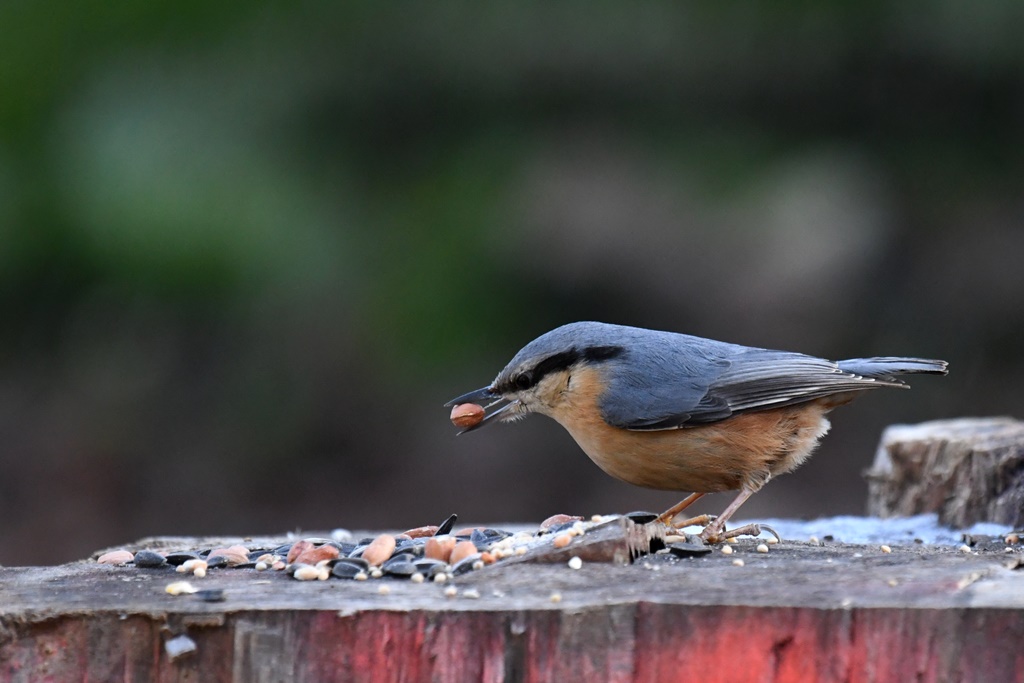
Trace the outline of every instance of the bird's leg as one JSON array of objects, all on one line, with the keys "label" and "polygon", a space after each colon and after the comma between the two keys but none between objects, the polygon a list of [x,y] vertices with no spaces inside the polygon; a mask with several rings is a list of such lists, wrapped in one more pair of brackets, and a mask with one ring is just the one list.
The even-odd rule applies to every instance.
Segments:
[{"label": "bird's leg", "polygon": [[[754,489],[744,487],[737,496],[718,517],[701,532],[700,537],[706,542],[712,544],[716,544],[727,538],[739,535],[737,532],[742,532],[748,527],[743,527],[724,534],[725,524],[730,518],[749,497],[755,493]],[[755,525],[747,525],[751,527]]]},{"label": "bird's leg", "polygon": [[779,542],[783,541],[781,537],[775,529],[765,524],[752,523],[723,532],[717,537],[719,542],[742,535],[759,536],[764,531],[769,532]]},{"label": "bird's leg", "polygon": [[683,529],[692,526],[707,526],[717,518],[712,515],[703,514],[698,516],[692,517],[677,523],[669,525],[675,529]]},{"label": "bird's leg", "polygon": [[684,499],[661,514],[656,520],[667,525],[671,525],[672,520],[681,512],[705,495],[704,493],[698,493],[696,492],[691,494]]}]

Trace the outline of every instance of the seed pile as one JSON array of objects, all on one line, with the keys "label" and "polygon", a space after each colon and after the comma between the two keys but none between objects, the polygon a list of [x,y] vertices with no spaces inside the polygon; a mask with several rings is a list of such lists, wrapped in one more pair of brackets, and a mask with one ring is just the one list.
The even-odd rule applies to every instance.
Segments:
[{"label": "seed pile", "polygon": [[[307,538],[269,548],[238,545],[205,549],[191,549],[166,552],[145,549],[132,553],[124,549],[107,552],[96,559],[100,563],[150,569],[174,569],[177,573],[201,579],[211,570],[234,569],[281,572],[299,581],[338,579],[362,581],[385,578],[410,580],[415,583],[431,582],[444,583],[456,576],[545,547],[563,548],[594,526],[615,518],[596,515],[587,522],[576,516],[556,515],[545,520],[536,531],[512,531],[482,527],[453,529],[458,516],[452,515],[441,524],[414,528],[399,534],[383,534],[354,541],[322,538]],[[170,594],[184,594],[197,590],[187,582],[178,581],[167,588]]]}]

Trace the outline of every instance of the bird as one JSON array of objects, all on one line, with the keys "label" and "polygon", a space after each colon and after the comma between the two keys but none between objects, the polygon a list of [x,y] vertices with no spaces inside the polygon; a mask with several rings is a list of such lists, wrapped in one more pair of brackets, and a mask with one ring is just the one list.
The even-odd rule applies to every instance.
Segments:
[{"label": "bird", "polygon": [[[882,388],[908,388],[900,374],[947,374],[947,361],[904,357],[875,357],[833,361],[800,353],[745,346],[678,333],[590,321],[564,324],[532,340],[515,355],[489,385],[450,400],[445,407],[484,403],[478,418],[460,434],[497,422],[513,421],[534,413],[548,416],[565,428],[588,457],[610,476],[641,487],[690,493],[657,519],[678,529],[695,524],[705,525],[699,538],[713,545],[739,535],[758,535],[763,525],[751,524],[727,530],[726,523],[746,500],[774,478],[795,469],[808,458],[831,426],[826,414],[866,391]],[[676,522],[677,515],[709,492],[739,491],[720,516],[703,515]]]}]

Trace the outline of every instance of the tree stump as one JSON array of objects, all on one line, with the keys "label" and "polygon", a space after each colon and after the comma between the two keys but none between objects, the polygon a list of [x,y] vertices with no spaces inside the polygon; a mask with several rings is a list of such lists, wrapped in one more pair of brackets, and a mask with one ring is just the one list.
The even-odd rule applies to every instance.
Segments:
[{"label": "tree stump", "polygon": [[873,466],[866,474],[869,481],[868,514],[882,517],[905,516],[936,512],[941,523],[961,529],[983,520],[1018,527],[1024,526],[1024,423],[1010,418],[995,418],[970,418],[891,426],[883,434]]}]

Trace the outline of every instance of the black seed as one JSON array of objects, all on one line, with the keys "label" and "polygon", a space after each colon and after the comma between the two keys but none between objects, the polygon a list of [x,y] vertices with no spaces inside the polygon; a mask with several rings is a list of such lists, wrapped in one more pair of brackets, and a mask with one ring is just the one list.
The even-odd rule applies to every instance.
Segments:
[{"label": "black seed", "polygon": [[474,529],[470,535],[470,539],[479,550],[485,549],[492,541],[486,534],[479,530]]},{"label": "black seed", "polygon": [[626,514],[625,516],[635,523],[638,524],[646,524],[655,521],[659,516],[658,514],[644,511],[635,511]]},{"label": "black seed", "polygon": [[135,554],[134,563],[136,567],[145,568],[156,568],[169,565],[167,561],[161,554],[147,550],[141,550]]},{"label": "black seed", "polygon": [[188,560],[199,559],[199,557],[196,553],[183,551],[181,552],[168,553],[165,557],[166,563],[176,566],[183,564]]},{"label": "black seed", "polygon": [[417,572],[416,566],[411,562],[399,559],[390,561],[386,563],[381,568],[384,573],[393,576],[408,577]]},{"label": "black seed", "polygon": [[340,560],[334,564],[331,571],[332,575],[338,578],[347,579],[352,579],[358,574],[367,571],[365,567],[358,565],[346,560]]},{"label": "black seed", "polygon": [[437,530],[434,535],[437,536],[449,534],[453,528],[458,518],[457,514],[454,513],[439,525]]},{"label": "black seed", "polygon": [[697,557],[706,555],[712,552],[712,548],[703,544],[687,543],[677,542],[668,545],[668,549],[672,555],[683,558],[688,557]]},{"label": "black seed", "polygon": [[463,574],[472,570],[473,568],[473,564],[481,559],[481,553],[476,553],[465,558],[452,567],[451,571],[455,575]]},{"label": "black seed", "polygon": [[287,557],[287,556],[291,549],[293,544],[289,543],[277,547],[273,549],[272,554],[282,557]]},{"label": "black seed", "polygon": [[227,557],[220,555],[213,555],[206,558],[208,568],[216,568],[223,567],[227,566],[228,562]]},{"label": "black seed", "polygon": [[428,559],[423,559],[416,562],[415,563],[416,570],[422,573],[426,578],[431,578],[437,574],[445,572],[448,564],[438,560]]},{"label": "black seed", "polygon": [[248,554],[248,558],[250,562],[255,563],[262,555],[267,554],[273,554],[273,549],[257,549],[249,552]]},{"label": "black seed", "polygon": [[222,602],[226,599],[224,589],[205,589],[196,592],[193,596],[197,599],[204,602]]},{"label": "black seed", "polygon": [[408,558],[413,558],[422,556],[424,550],[423,546],[406,546],[401,548],[396,548],[391,557],[393,558],[401,556],[405,556]]}]

